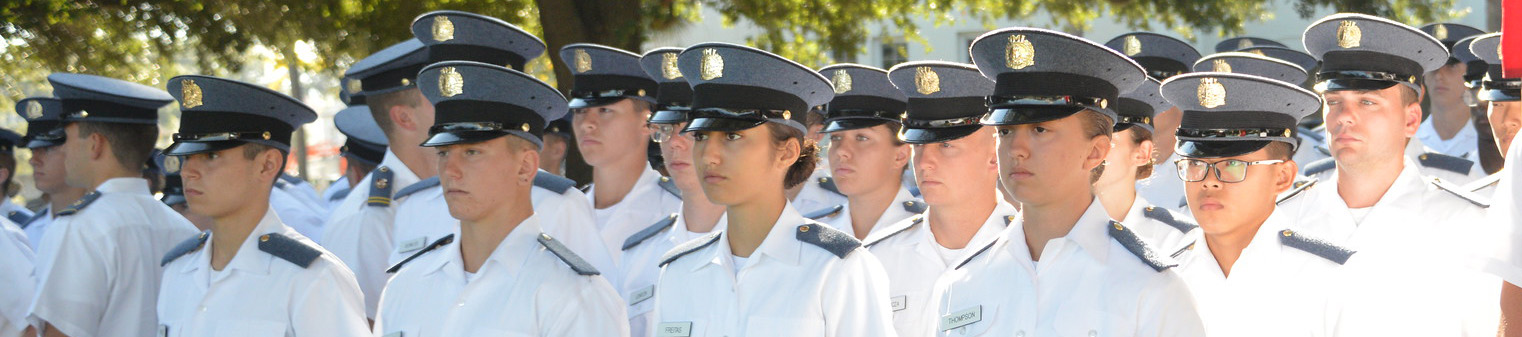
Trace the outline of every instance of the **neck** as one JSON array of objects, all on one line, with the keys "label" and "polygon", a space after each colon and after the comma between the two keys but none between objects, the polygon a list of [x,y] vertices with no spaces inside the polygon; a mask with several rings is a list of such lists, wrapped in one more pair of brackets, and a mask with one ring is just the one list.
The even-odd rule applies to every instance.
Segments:
[{"label": "neck", "polygon": [[725,206],[714,204],[703,194],[701,189],[695,189],[695,191],[683,191],[682,216],[686,225],[686,230],[695,233],[706,233],[712,231],[716,225],[718,220],[725,213]]},{"label": "neck", "polygon": [[1108,216],[1112,219],[1123,220],[1130,211],[1136,200],[1136,192],[1135,181],[1124,182],[1097,187],[1097,195]]},{"label": "neck", "polygon": [[1246,223],[1255,224],[1239,226],[1234,231],[1214,234],[1206,232],[1204,236],[1210,252],[1217,262],[1224,276],[1229,276],[1231,269],[1267,219],[1267,215],[1253,219],[1249,219]]},{"label": "neck", "polygon": [[1039,204],[1025,203],[1022,211],[1023,227],[1032,259],[1039,261],[1041,252],[1047,242],[1053,239],[1065,236],[1073,229],[1094,199],[1093,193],[1087,188],[1083,188],[1082,192],[1060,197],[1045,203]]},{"label": "neck", "polygon": [[[594,208],[603,209],[620,203],[632,189],[644,172],[646,162],[644,156],[637,156],[629,155],[623,160],[594,168],[593,172],[594,194]],[[639,161],[631,160],[627,158],[635,158]]]},{"label": "neck", "polygon": [[[212,237],[211,269],[221,271],[234,257],[241,246],[267,213],[269,206],[268,202],[255,202],[234,212],[213,218],[211,227]],[[268,200],[267,194],[262,198],[255,198],[252,200]]]},{"label": "neck", "polygon": [[1432,126],[1441,139],[1447,140],[1453,138],[1469,124],[1471,109],[1461,98],[1457,99],[1445,100],[1449,102],[1439,102],[1434,99],[1431,107],[1432,111],[1429,117],[1432,121]]},{"label": "neck", "polygon": [[[460,226],[460,234],[457,238],[465,272],[476,273],[507,236],[533,214],[533,209],[526,201],[516,203],[508,203],[508,207],[500,211],[482,218],[469,221],[462,220]],[[524,198],[518,200],[527,200],[527,193],[522,193]]]},{"label": "neck", "polygon": [[966,195],[973,200],[961,200],[954,202],[942,204],[931,204],[925,216],[930,230],[937,243],[943,247],[950,249],[961,249],[965,248],[997,207],[996,195],[984,195],[974,193]]},{"label": "neck", "polygon": [[787,202],[781,195],[782,189],[773,194],[762,196],[750,202],[743,204],[732,205],[726,208],[728,219],[726,231],[731,250],[734,255],[742,257],[749,257],[765,239],[767,235],[779,218]]},{"label": "neck", "polygon": [[99,165],[91,178],[91,186],[83,189],[94,190],[110,179],[123,178],[142,178],[142,173],[124,169],[116,165]]},{"label": "neck", "polygon": [[1399,177],[1405,165],[1404,160],[1397,160],[1392,163],[1382,163],[1375,165],[1361,165],[1350,167],[1345,167],[1339,163],[1337,170],[1337,187],[1339,195],[1349,208],[1364,208],[1371,207],[1381,199]]},{"label": "neck", "polygon": [[896,198],[899,186],[897,183],[891,185],[884,184],[874,190],[847,196],[851,221],[851,225],[857,239],[864,239]]},{"label": "neck", "polygon": [[82,197],[86,193],[86,189],[71,187],[64,187],[47,193],[49,197],[49,209],[51,216],[56,217],[57,213]]},{"label": "neck", "polygon": [[390,142],[389,149],[403,164],[410,171],[420,179],[427,179],[437,175],[437,157],[425,151],[429,149],[416,145],[422,142],[405,143],[401,138],[408,138],[406,137],[396,137],[397,140]]}]

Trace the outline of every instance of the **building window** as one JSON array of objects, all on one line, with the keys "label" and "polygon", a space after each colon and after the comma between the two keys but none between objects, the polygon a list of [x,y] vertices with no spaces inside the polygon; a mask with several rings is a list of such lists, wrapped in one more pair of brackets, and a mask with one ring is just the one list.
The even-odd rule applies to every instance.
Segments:
[{"label": "building window", "polygon": [[908,61],[907,42],[884,42],[881,46],[881,68],[888,69],[895,65]]}]

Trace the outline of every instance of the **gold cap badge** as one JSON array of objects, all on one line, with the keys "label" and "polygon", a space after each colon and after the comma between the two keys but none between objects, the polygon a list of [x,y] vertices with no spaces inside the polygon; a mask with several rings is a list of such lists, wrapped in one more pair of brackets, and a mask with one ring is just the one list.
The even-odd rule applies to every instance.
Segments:
[{"label": "gold cap badge", "polygon": [[1197,91],[1198,98],[1202,106],[1206,108],[1213,108],[1221,106],[1225,104],[1226,96],[1226,90],[1224,86],[1218,82],[1217,78],[1202,78]]},{"label": "gold cap badge", "polygon": [[182,79],[182,104],[183,108],[188,109],[194,108],[203,105],[203,95],[202,90],[192,79]]},{"label": "gold cap badge", "polygon": [[1124,43],[1124,51],[1126,55],[1130,56],[1134,56],[1142,52],[1142,43],[1135,35],[1125,36]]},{"label": "gold cap badge", "polygon": [[1226,60],[1222,59],[1214,59],[1213,62],[1213,66],[1212,70],[1215,72],[1224,72],[1228,73],[1232,72],[1232,68]]},{"label": "gold cap badge", "polygon": [[1009,36],[1006,48],[1006,66],[1013,69],[1022,69],[1034,64],[1034,49],[1032,43],[1027,40],[1023,34]]},{"label": "gold cap badge", "polygon": [[1243,39],[1240,39],[1237,45],[1237,49],[1243,49],[1250,48],[1254,46],[1254,44],[1251,40],[1246,38],[1241,38]]},{"label": "gold cap badge", "polygon": [[701,75],[701,80],[710,80],[722,77],[723,73],[724,63],[723,59],[719,54],[716,49],[708,48],[702,51],[702,57],[700,65]]},{"label": "gold cap badge", "polygon": [[931,67],[916,67],[916,74],[915,81],[917,92],[923,95],[930,95],[940,91],[939,80],[938,75]]},{"label": "gold cap badge", "polygon": [[356,79],[349,79],[346,84],[346,89],[350,94],[354,94],[359,93],[362,89],[362,82]]},{"label": "gold cap badge", "polygon": [[580,49],[573,50],[574,58],[574,69],[579,73],[584,73],[592,70],[591,59],[590,55],[584,50]]},{"label": "gold cap badge", "polygon": [[672,80],[683,77],[678,66],[678,61],[679,57],[678,53],[664,53],[662,56],[662,74],[665,79]]},{"label": "gold cap badge", "polygon": [[432,25],[432,38],[436,41],[441,42],[451,40],[454,38],[454,26],[447,16],[435,16]]},{"label": "gold cap badge", "polygon": [[439,79],[439,89],[442,96],[447,97],[452,97],[463,93],[463,77],[458,73],[454,67],[443,67]]},{"label": "gold cap badge", "polygon": [[165,156],[164,163],[164,169],[166,173],[175,173],[180,171],[181,167],[181,160],[179,156],[172,156]]},{"label": "gold cap badge", "polygon": [[833,73],[832,82],[834,85],[834,92],[837,94],[842,94],[851,90],[852,90],[852,79],[845,69],[838,69]]},{"label": "gold cap badge", "polygon": [[1448,39],[1448,31],[1445,25],[1439,24],[1434,27],[1434,37],[1440,40]]},{"label": "gold cap badge", "polygon": [[30,119],[37,119],[42,117],[43,112],[43,108],[41,104],[36,100],[28,101],[26,109],[27,117]]},{"label": "gold cap badge", "polygon": [[1337,33],[1337,42],[1340,47],[1345,48],[1350,48],[1359,47],[1361,43],[1361,30],[1353,20],[1343,20],[1340,24]]}]

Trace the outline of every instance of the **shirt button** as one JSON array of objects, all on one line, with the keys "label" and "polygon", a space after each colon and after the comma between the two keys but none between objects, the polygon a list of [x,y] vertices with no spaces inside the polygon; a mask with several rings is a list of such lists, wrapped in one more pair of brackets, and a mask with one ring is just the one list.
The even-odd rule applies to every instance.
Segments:
[{"label": "shirt button", "polygon": [[1094,337],[1098,336],[1097,331],[1095,330],[1090,330],[1088,334],[1090,337]]},{"label": "shirt button", "polygon": [[457,303],[457,307],[462,307],[466,304],[462,301]]},{"label": "shirt button", "polygon": [[201,306],[200,308],[199,306],[199,311],[203,312],[207,311],[207,307],[203,306]]},{"label": "shirt button", "polygon": [[1025,335],[1023,331],[1019,331],[1014,335],[1017,337],[1024,337],[1024,335]]}]

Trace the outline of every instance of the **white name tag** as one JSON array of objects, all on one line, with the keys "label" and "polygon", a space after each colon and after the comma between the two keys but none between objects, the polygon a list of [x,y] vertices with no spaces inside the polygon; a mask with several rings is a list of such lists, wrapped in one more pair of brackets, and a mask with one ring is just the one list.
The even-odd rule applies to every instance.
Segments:
[{"label": "white name tag", "polygon": [[166,337],[169,335],[168,332],[169,329],[167,325],[161,324],[158,327],[157,332],[157,336],[162,337]]},{"label": "white name tag", "polygon": [[629,305],[633,305],[638,304],[649,299],[653,297],[654,286],[652,285],[641,289],[631,294],[629,301]]},{"label": "white name tag", "polygon": [[946,315],[941,317],[941,331],[945,331],[958,328],[981,321],[981,306],[975,306],[975,307]]},{"label": "white name tag", "polygon": [[656,337],[690,337],[692,333],[692,322],[663,322],[658,325],[656,329]]},{"label": "white name tag", "polygon": [[403,337],[403,332],[401,331],[393,331],[395,332],[388,333],[382,336],[385,337]]},{"label": "white name tag", "polygon": [[901,295],[890,298],[891,308],[892,306],[892,311],[900,311],[906,309],[907,305],[905,295]]},{"label": "white name tag", "polygon": [[416,251],[424,247],[427,243],[427,237],[419,237],[414,239],[402,242],[397,249],[398,253],[407,253],[411,252]]}]

